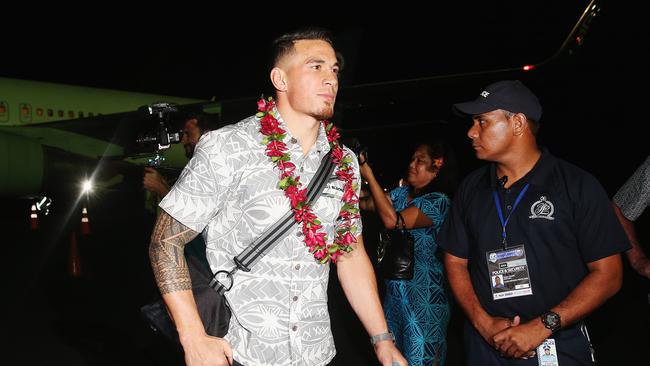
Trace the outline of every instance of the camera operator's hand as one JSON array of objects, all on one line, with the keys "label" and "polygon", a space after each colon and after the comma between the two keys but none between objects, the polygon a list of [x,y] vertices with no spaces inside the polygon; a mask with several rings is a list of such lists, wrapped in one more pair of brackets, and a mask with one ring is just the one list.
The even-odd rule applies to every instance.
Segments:
[{"label": "camera operator's hand", "polygon": [[165,196],[169,192],[170,188],[169,185],[163,176],[155,169],[151,167],[144,167],[143,185],[145,189],[156,194],[161,198]]}]

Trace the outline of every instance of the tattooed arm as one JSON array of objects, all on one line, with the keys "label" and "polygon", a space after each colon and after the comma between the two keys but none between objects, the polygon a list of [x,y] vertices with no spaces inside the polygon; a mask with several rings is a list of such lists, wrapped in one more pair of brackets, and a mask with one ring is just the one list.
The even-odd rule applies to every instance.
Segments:
[{"label": "tattooed arm", "polygon": [[184,254],[184,246],[199,234],[190,229],[162,211],[159,216],[153,231],[149,251],[150,258],[153,270],[158,286],[179,334],[180,340],[185,352],[185,361],[188,366],[197,365],[229,365],[232,361],[232,352],[229,344],[221,338],[213,337],[206,334],[198,312],[191,288],[191,280]]}]

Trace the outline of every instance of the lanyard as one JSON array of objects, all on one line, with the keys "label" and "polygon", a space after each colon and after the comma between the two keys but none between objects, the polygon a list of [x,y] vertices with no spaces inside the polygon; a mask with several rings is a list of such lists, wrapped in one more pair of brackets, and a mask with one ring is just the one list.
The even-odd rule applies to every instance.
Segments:
[{"label": "lanyard", "polygon": [[515,201],[513,205],[512,209],[505,220],[503,214],[500,201],[499,196],[496,190],[493,190],[493,196],[502,228],[502,238],[503,238],[502,242],[505,250],[507,247],[507,238],[506,227],[512,214],[523,197],[529,187],[529,183],[527,183],[520,192]]}]

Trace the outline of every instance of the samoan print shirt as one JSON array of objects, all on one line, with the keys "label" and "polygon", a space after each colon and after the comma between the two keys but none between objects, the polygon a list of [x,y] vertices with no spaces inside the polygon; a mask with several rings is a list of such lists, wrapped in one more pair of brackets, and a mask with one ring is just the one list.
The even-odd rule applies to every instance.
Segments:
[{"label": "samoan print shirt", "polygon": [[[290,209],[289,200],[278,186],[280,173],[265,153],[259,121],[253,116],[236,123],[204,134],[197,145],[194,155],[167,196],[160,202],[160,207],[182,224],[197,232],[203,232],[207,247],[207,257],[213,272],[234,268],[232,259]],[[225,338],[231,343],[235,360],[245,365],[327,365],[335,355],[335,348],[331,332],[327,301],[329,266],[318,263],[305,245],[300,228],[298,224],[268,253],[251,267],[251,272],[235,272],[233,288],[225,294],[232,312],[229,331]],[[284,140],[303,187],[307,187],[330,147],[322,124],[316,142],[308,153],[304,154],[297,140],[292,137],[284,120],[278,118],[281,127],[287,132]],[[338,215],[341,208],[344,182],[337,179],[333,173],[320,197],[313,207],[315,213],[321,221],[329,243],[333,240],[339,220]],[[345,148],[344,153],[352,155],[355,180],[359,182],[359,168],[357,159],[350,149]],[[362,233],[362,221],[357,218],[351,224],[357,226],[357,237]]]}]

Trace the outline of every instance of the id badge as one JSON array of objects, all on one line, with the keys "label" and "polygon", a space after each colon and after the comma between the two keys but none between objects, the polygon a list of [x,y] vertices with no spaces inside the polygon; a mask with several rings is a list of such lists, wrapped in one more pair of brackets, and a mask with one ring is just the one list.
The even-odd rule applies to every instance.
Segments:
[{"label": "id badge", "polygon": [[497,300],[515,297],[531,295],[532,290],[524,246],[520,245],[503,250],[498,250],[487,252],[486,255],[488,272],[490,279],[491,289],[493,296],[493,300]]},{"label": "id badge", "polygon": [[559,366],[559,363],[557,355],[556,347],[554,339],[549,338],[544,340],[541,345],[537,347],[537,351],[539,366]]}]

